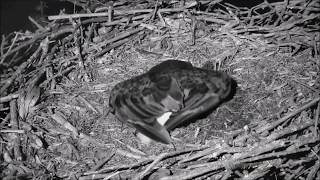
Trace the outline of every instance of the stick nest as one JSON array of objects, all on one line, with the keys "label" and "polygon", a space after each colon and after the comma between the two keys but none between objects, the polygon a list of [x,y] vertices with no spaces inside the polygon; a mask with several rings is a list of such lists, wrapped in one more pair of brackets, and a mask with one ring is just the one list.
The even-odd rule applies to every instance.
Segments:
[{"label": "stick nest", "polygon": [[[319,54],[320,50],[320,3],[315,0],[303,1],[301,0],[270,2],[265,1],[250,7],[238,7],[222,0],[214,1],[137,1],[118,1],[114,2],[67,0],[80,10],[72,14],[61,14],[48,17],[49,21],[43,25],[31,19],[38,29],[34,32],[14,32],[6,36],[2,36],[0,70],[0,100],[1,154],[0,169],[2,179],[22,178],[49,179],[69,178],[82,179],[207,179],[319,179],[320,160],[319,156],[320,66]],[[166,59],[178,59],[191,62],[194,66],[210,68],[228,72],[238,83],[237,93],[231,101],[225,103],[206,118],[196,121],[185,127],[176,128],[171,134],[174,139],[174,147],[155,143],[149,146],[141,145],[134,136],[134,129],[121,124],[109,111],[108,100],[110,91],[116,83],[140,74]]]}]

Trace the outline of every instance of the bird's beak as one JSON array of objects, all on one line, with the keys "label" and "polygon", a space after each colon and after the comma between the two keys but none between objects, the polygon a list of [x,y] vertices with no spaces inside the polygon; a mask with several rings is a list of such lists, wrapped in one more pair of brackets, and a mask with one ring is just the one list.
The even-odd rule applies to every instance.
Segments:
[{"label": "bird's beak", "polygon": [[129,122],[139,131],[150,138],[161,142],[166,144],[170,144],[171,142],[171,138],[169,133],[166,128],[157,121],[151,122],[153,123],[149,123],[138,121],[134,121],[128,120],[128,122]]}]

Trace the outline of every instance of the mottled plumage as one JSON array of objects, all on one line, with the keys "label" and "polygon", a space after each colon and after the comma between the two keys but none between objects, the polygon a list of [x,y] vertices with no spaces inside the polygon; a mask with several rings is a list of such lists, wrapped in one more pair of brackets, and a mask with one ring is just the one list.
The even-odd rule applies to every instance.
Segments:
[{"label": "mottled plumage", "polygon": [[[167,144],[171,142],[169,131],[180,125],[209,113],[215,109],[220,104],[228,98],[232,93],[235,83],[233,79],[225,73],[221,72],[193,67],[191,63],[175,60],[167,60],[151,68],[148,72],[117,84],[111,92],[109,101],[112,112],[121,121],[130,124],[143,134],[153,139]],[[172,112],[168,120],[162,125],[157,119],[168,112]]]}]

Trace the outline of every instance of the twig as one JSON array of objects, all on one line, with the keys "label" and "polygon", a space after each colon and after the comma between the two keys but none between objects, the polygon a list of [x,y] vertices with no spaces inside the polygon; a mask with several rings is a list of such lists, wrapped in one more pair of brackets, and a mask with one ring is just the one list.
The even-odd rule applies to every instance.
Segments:
[{"label": "twig", "polygon": [[38,48],[28,60],[20,65],[13,75],[7,80],[6,81],[2,88],[0,90],[0,94],[3,94],[8,87],[10,87],[10,86],[14,81],[23,71],[33,60],[34,59],[38,56],[42,48],[41,47],[40,45]]},{"label": "twig", "polygon": [[117,149],[116,152],[118,154],[126,157],[135,159],[139,160],[142,159],[146,159],[144,158],[140,155],[134,154],[130,152],[119,149]]},{"label": "twig", "polygon": [[[139,32],[144,29],[144,27],[140,27],[140,28],[135,29],[131,31],[129,31],[120,35],[116,37],[111,39],[104,42],[102,43],[104,44],[99,46],[104,46],[109,44],[112,44],[110,45],[109,47],[105,48],[94,56],[96,58],[104,54],[112,49],[113,49],[129,41],[131,39],[124,39],[122,38],[124,38]],[[114,43],[113,44],[110,43],[115,42],[113,41],[118,41]],[[122,39],[124,40],[118,40],[121,39]]]},{"label": "twig", "polygon": [[156,159],[143,171],[135,176],[133,179],[133,180],[137,180],[141,179],[145,176],[146,176],[148,172],[150,172],[152,168],[158,164],[161,160],[167,156],[167,153],[163,153],[159,155],[158,155]]},{"label": "twig", "polygon": [[242,179],[245,180],[255,180],[261,178],[268,173],[269,173],[271,168],[275,166],[275,164],[280,164],[281,160],[270,160],[272,161],[264,162],[261,164],[251,172],[243,177]]},{"label": "twig", "polygon": [[17,99],[19,96],[19,94],[12,94],[2,97],[0,97],[0,103],[3,103],[11,101],[13,99]]},{"label": "twig", "polygon": [[292,80],[303,86],[315,92],[319,92],[319,94],[320,94],[319,90],[316,89],[304,83],[299,81],[300,80],[294,79]]},{"label": "twig", "polygon": [[76,14],[62,15],[58,15],[48,16],[48,20],[52,20],[67,19],[73,19],[77,18],[90,17],[95,17],[108,16],[108,12],[105,13],[105,12],[101,13],[92,13]]},{"label": "twig", "polygon": [[19,33],[15,33],[15,36],[12,43],[11,44],[9,48],[5,54],[5,56],[4,54],[1,58],[1,60],[0,64],[2,64],[7,56],[10,54],[11,50],[15,44],[16,41],[18,37]]},{"label": "twig", "polygon": [[79,132],[78,132],[77,128],[76,128],[70,123],[69,123],[63,115],[62,113],[58,112],[54,113],[56,114],[51,114],[51,118],[61,125],[65,128],[72,132],[72,133],[74,137],[78,137],[79,136]]},{"label": "twig", "polygon": [[[17,101],[18,100],[14,99],[10,101],[10,122],[12,126],[12,128],[17,129],[19,129],[19,126],[17,112],[18,114],[17,107]],[[22,159],[21,145],[20,138],[18,134],[11,134],[14,145],[14,154],[15,158],[17,161],[21,161]]]},{"label": "twig", "polygon": [[[102,24],[107,27],[108,26],[112,26],[127,22],[130,20],[135,21],[142,19],[146,19],[144,18],[151,16],[147,14],[148,15],[143,15],[135,16],[131,18],[123,18],[119,20],[116,20]],[[74,34],[76,30],[83,25],[91,23],[103,22],[108,21],[104,18],[91,18],[93,19],[89,19],[82,21],[75,27],[77,28],[74,28]]]},{"label": "twig", "polygon": [[78,97],[81,102],[82,100],[83,104],[84,102],[86,106],[90,109],[97,114],[99,114],[99,111],[88,101],[83,97],[80,95]]},{"label": "twig", "polygon": [[0,118],[1,120],[0,127],[3,127],[10,119],[10,114],[7,114],[5,118]]},{"label": "twig", "polygon": [[28,18],[38,29],[42,30],[46,29],[38,23],[30,16],[28,16]]},{"label": "twig", "polygon": [[[127,164],[115,166],[111,166],[100,170],[98,171],[90,172],[86,172],[82,175],[92,175],[96,174],[107,173],[116,170],[120,171],[121,170],[130,169],[134,169],[148,164],[152,162],[153,162],[154,158],[149,158],[145,159],[135,163],[126,165]],[[186,150],[176,151],[168,153],[166,153],[162,159],[167,159],[167,158],[179,156],[184,154],[196,151],[198,151],[208,148],[206,147],[197,147],[199,148],[195,148]]]},{"label": "twig", "polygon": [[[5,59],[3,58],[4,56],[4,47],[6,43],[6,39],[5,35],[2,35],[2,38],[0,47],[0,51],[1,59]],[[2,60],[1,61],[2,63]]]},{"label": "twig", "polygon": [[180,161],[179,160],[179,164],[184,163],[201,158],[206,156],[210,156],[207,158],[212,158],[210,159],[216,158],[222,154],[227,153],[231,153],[244,152],[248,151],[248,149],[244,147],[229,147],[223,146],[219,148],[216,147],[212,147],[199,152],[189,157],[185,158]]},{"label": "twig", "polygon": [[187,179],[192,179],[192,178],[200,176],[204,174],[218,170],[225,167],[233,167],[235,168],[239,166],[241,167],[242,164],[246,163],[260,160],[265,159],[283,156],[290,154],[294,154],[302,152],[308,151],[311,149],[307,147],[305,148],[304,148],[288,152],[282,152],[267,154],[247,159],[239,161],[235,160],[215,161],[217,162],[206,163],[206,167],[201,168],[197,168],[184,173],[172,176],[161,178],[161,180],[169,180],[182,179],[180,180]]},{"label": "twig", "polygon": [[292,112],[288,114],[284,117],[276,121],[271,123],[256,130],[257,133],[261,133],[265,131],[268,131],[276,127],[284,122],[289,119],[300,113],[306,109],[311,108],[309,107],[313,106],[320,101],[320,97],[319,97],[315,99],[303,106],[293,112]]},{"label": "twig", "polygon": [[[42,39],[47,36],[50,35],[50,32],[44,31],[46,32],[42,32],[41,34],[34,35],[33,38],[25,42],[20,44],[19,46],[15,48],[10,51],[7,51],[6,56],[5,54],[5,58],[2,59],[2,62],[4,62],[4,59],[8,56],[9,56],[25,47],[32,44],[36,44],[34,43],[37,42],[37,41]],[[1,95],[1,91],[0,93]]]},{"label": "twig", "polygon": [[278,131],[274,132],[267,137],[266,139],[267,139],[265,143],[268,143],[278,139],[286,135],[292,134],[299,131],[303,130],[313,125],[313,123],[312,122],[308,122],[310,123],[306,123],[297,125],[292,125],[289,127],[282,129]]},{"label": "twig", "polygon": [[1,133],[11,133],[24,134],[25,132],[25,130],[15,129],[2,129],[4,130],[0,130]]},{"label": "twig", "polygon": [[317,111],[316,109],[315,116],[315,123],[314,132],[314,136],[315,138],[318,137],[318,130],[319,130],[318,126],[319,122],[320,110],[320,102],[318,102]]},{"label": "twig", "polygon": [[114,13],[113,4],[112,0],[108,6],[108,22],[112,22]]}]

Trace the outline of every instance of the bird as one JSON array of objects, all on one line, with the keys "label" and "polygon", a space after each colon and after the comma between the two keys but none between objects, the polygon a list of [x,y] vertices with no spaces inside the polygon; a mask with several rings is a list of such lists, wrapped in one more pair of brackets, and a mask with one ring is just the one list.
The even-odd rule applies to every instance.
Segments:
[{"label": "bird", "polygon": [[111,91],[109,99],[109,106],[112,113],[122,122],[134,127],[139,132],[153,140],[166,144],[173,143],[170,135],[170,131],[179,126],[209,114],[221,104],[229,99],[233,96],[236,83],[234,79],[224,72],[195,67],[189,62],[173,59],[169,59],[153,67],[148,71],[142,74],[116,84]]}]

